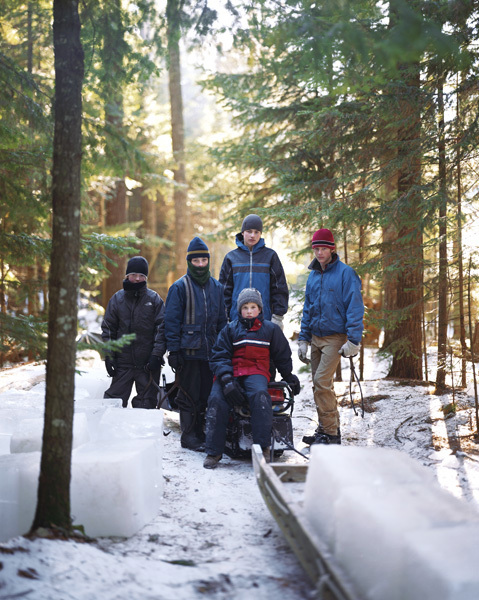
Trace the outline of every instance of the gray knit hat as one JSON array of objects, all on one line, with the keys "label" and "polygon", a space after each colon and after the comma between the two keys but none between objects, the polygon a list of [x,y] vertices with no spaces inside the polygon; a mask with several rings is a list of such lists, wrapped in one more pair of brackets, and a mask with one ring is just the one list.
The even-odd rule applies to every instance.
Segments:
[{"label": "gray knit hat", "polygon": [[240,293],[237,300],[237,309],[239,314],[241,311],[241,307],[248,302],[252,302],[257,304],[262,311],[263,305],[261,294],[257,289],[253,288],[244,288]]},{"label": "gray knit hat", "polygon": [[241,233],[245,232],[243,231],[254,229],[261,232],[263,231],[263,226],[261,218],[255,214],[251,214],[244,218],[241,229]]}]

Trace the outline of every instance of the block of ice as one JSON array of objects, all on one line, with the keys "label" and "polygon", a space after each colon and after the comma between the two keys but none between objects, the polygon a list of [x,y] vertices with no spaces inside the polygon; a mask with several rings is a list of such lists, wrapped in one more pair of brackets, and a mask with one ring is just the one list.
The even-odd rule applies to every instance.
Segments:
[{"label": "block of ice", "polygon": [[429,484],[422,482],[377,488],[360,485],[341,488],[330,519],[335,521],[335,539],[333,545],[336,560],[348,573],[356,585],[360,595],[369,600],[402,600],[401,589],[402,579],[408,576],[404,566],[407,550],[405,533],[431,530],[468,522],[479,524],[479,514],[470,506],[451,495],[437,484]]},{"label": "block of ice", "polygon": [[30,453],[0,456],[0,541],[6,541],[11,538],[25,533],[30,529],[33,519],[36,506],[40,455],[39,451]]},{"label": "block of ice", "polygon": [[108,408],[101,417],[97,433],[98,439],[109,440],[144,437],[157,439],[160,443],[160,448],[162,447],[163,437],[163,411],[159,410]]},{"label": "block of ice", "polygon": [[[10,444],[10,453],[20,453],[41,451],[42,443],[44,420],[43,418],[36,418],[32,419],[24,419],[19,422],[11,437]],[[85,413],[80,412],[74,414],[73,429],[73,446],[74,448],[88,442],[90,438],[88,430],[88,421]]]},{"label": "block of ice", "polygon": [[87,395],[93,398],[97,398],[102,397],[105,391],[109,388],[111,381],[108,377],[106,372],[101,374],[100,376],[97,370],[90,370],[90,371],[78,373],[75,374],[75,397],[83,398]]},{"label": "block of ice", "polygon": [[408,483],[431,483],[435,481],[431,473],[423,466],[406,454],[394,449],[372,447],[332,446],[316,445],[311,447],[311,455],[305,487],[304,507],[306,516],[323,540],[332,548],[334,538],[335,521],[330,517],[334,512],[334,506],[342,490],[351,486],[363,486],[368,489],[379,490]]},{"label": "block of ice", "polygon": [[75,524],[83,525],[87,534],[91,536],[131,536],[153,519],[157,514],[163,490],[163,483],[160,452],[158,448],[159,442],[153,439],[129,439],[91,442],[76,449],[72,456],[72,481],[71,485],[72,507],[72,514]]},{"label": "block of ice", "polygon": [[408,576],[401,579],[402,597],[411,600],[477,600],[479,596],[479,546],[477,542],[479,538],[479,524],[470,524],[409,533],[405,537],[406,552],[405,552],[404,569]]}]

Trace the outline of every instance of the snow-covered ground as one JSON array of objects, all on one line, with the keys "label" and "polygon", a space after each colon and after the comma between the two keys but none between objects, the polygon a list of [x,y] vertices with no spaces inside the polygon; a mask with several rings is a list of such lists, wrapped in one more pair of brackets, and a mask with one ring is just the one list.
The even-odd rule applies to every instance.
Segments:
[{"label": "snow-covered ground", "polygon": [[[161,510],[153,521],[130,539],[100,539],[91,544],[74,541],[30,540],[18,537],[0,545],[0,600],[10,598],[78,600],[163,599],[189,600],[203,598],[237,600],[264,599],[301,600],[315,597],[314,590],[267,509],[257,488],[251,463],[225,457],[215,471],[202,468],[204,455],[180,448],[178,417],[175,413],[165,412],[164,427],[172,432],[164,438],[163,469],[165,489]],[[343,445],[386,446],[404,451],[432,470],[440,484],[451,493],[479,508],[479,455],[472,434],[476,427],[471,390],[454,394],[457,410],[446,418],[441,408],[452,402],[452,393],[435,397],[432,387],[386,380],[387,364],[376,357],[373,349],[366,349],[365,380],[362,385],[366,409],[364,418],[353,413],[349,398],[349,362],[343,361],[343,382],[335,385],[340,401]],[[30,407],[29,391],[44,375],[44,365],[26,365],[0,371],[0,406],[3,392],[17,391],[18,409]],[[302,392],[296,399],[293,421],[296,448],[305,451],[301,438],[316,427],[310,375],[301,371]],[[98,358],[86,363],[90,371],[103,377],[103,363]],[[306,460],[294,452],[286,452],[279,460],[298,463]],[[296,342],[291,342],[297,373],[301,366],[296,357]],[[353,388],[356,404],[360,407],[357,383]]]}]

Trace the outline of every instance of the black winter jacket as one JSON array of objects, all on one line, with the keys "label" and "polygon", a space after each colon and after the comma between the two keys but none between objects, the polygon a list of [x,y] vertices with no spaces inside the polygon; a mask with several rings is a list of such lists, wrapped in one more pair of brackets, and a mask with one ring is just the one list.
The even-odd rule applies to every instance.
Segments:
[{"label": "black winter jacket", "polygon": [[113,295],[109,302],[101,325],[103,341],[119,340],[124,334],[136,333],[136,339],[129,345],[124,347],[115,357],[117,361],[118,368],[142,368],[147,364],[151,354],[162,357],[166,350],[166,345],[164,333],[164,303],[161,297],[154,291],[145,287],[135,292],[120,290]]}]

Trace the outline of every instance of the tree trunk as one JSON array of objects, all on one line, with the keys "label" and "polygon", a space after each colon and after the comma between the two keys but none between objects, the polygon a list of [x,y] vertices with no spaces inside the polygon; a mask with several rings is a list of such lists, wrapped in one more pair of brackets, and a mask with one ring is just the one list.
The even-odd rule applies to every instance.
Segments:
[{"label": "tree trunk", "polygon": [[173,170],[175,184],[173,194],[175,210],[175,234],[176,278],[180,277],[185,271],[185,258],[189,240],[190,224],[189,210],[187,204],[187,186],[185,160],[185,150],[182,91],[181,84],[180,41],[181,34],[180,25],[180,0],[168,0],[166,9],[167,19],[168,54],[169,90],[171,118],[171,131],[173,155],[175,165]]},{"label": "tree trunk", "polygon": [[[103,96],[106,126],[111,132],[106,144],[105,152],[110,156],[110,164],[116,165],[115,172],[116,177],[105,200],[105,228],[114,227],[126,223],[128,219],[128,214],[126,186],[124,178],[125,172],[121,159],[119,164],[118,158],[123,151],[118,141],[123,135],[124,102],[122,93],[124,77],[124,72],[125,30],[121,5],[121,0],[113,0],[105,17],[102,57],[105,76],[103,83]],[[126,258],[110,252],[105,254],[117,264],[117,267],[109,263],[110,276],[102,283],[102,304],[105,309],[112,294],[121,289],[126,269]]]},{"label": "tree trunk", "polygon": [[52,185],[52,247],[49,286],[50,307],[49,312],[45,415],[37,505],[32,531],[40,527],[71,529],[70,502],[71,459],[74,401],[74,388],[77,323],[77,304],[79,284],[80,219],[81,203],[81,154],[82,88],[84,61],[80,37],[80,22],[78,12],[78,0],[53,0],[53,36],[55,55],[55,97],[54,104],[55,124],[53,148]]},{"label": "tree trunk", "polygon": [[396,308],[399,312],[399,320],[393,332],[393,359],[389,376],[419,380],[422,379],[422,328],[423,272],[421,200],[420,194],[421,174],[420,119],[421,115],[420,104],[420,71],[418,63],[400,66],[399,70],[403,77],[403,87],[398,92],[399,112],[402,124],[398,127],[398,159],[399,163],[397,205],[396,216],[398,224],[396,252],[399,254],[401,265],[397,278],[397,301]]},{"label": "tree trunk", "polygon": [[439,179],[439,261],[438,284],[438,350],[436,380],[436,392],[442,392],[445,388],[447,349],[447,268],[447,193],[446,170],[445,130],[444,115],[444,99],[443,78],[441,75],[438,84],[438,97],[439,137],[438,141]]}]

